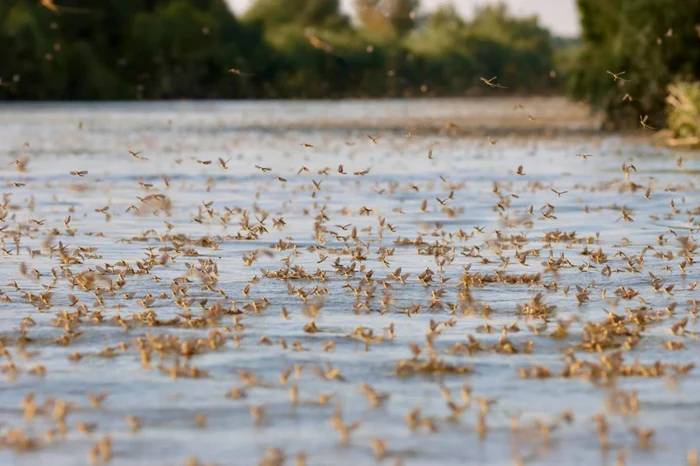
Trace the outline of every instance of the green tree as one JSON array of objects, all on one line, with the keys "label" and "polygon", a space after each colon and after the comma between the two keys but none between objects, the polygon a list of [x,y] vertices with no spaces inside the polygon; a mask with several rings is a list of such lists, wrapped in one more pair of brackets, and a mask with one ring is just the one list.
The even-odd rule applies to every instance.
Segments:
[{"label": "green tree", "polygon": [[463,93],[486,90],[478,78],[498,76],[498,80],[510,89],[498,92],[516,92],[525,90],[542,92],[551,88],[553,84],[549,74],[553,67],[553,54],[552,39],[548,31],[539,25],[536,18],[513,18],[504,5],[493,7],[477,8],[471,21],[462,20],[452,6],[443,7],[430,16],[422,29],[405,41],[409,49],[416,54],[423,66],[430,66],[434,70],[425,74],[431,78],[429,88],[444,86],[452,93]]},{"label": "green tree", "polygon": [[324,98],[429,95],[457,95],[492,92],[477,78],[495,75],[511,89],[498,92],[542,92],[552,87],[546,76],[553,64],[550,35],[531,18],[513,19],[505,8],[479,9],[471,21],[466,21],[448,6],[427,17],[417,17],[418,0],[364,0],[355,5],[370,8],[378,22],[374,24],[365,16],[361,27],[354,27],[339,10],[339,0],[257,0],[240,22],[230,11],[225,0],[106,0],[86,5],[84,0],[60,0],[58,13],[44,7],[36,0],[0,0],[0,99],[98,99],[229,98]]},{"label": "green tree", "polygon": [[223,0],[108,0],[85,7],[80,0],[61,0],[58,13],[43,7],[33,0],[0,0],[0,79],[12,85],[0,87],[0,96],[7,98],[40,99],[112,99],[127,98],[210,97],[261,96],[258,79],[233,79],[226,71],[230,67],[255,68],[263,80],[269,71],[267,62],[261,62],[261,57],[269,57],[260,27],[238,23]]},{"label": "green tree", "polygon": [[371,33],[391,39],[402,38],[414,29],[417,11],[420,5],[419,0],[356,0],[355,3],[356,14],[364,28]]},{"label": "green tree", "polygon": [[[582,28],[582,46],[571,76],[569,91],[573,97],[588,100],[595,108],[605,111],[606,125],[613,128],[639,126],[639,118],[648,114],[650,125],[661,125],[664,119],[664,100],[668,85],[677,77],[695,79],[700,75],[700,50],[696,25],[700,24],[700,0],[620,0],[613,2],[605,0],[577,0]],[[622,73],[617,79],[607,72]]]},{"label": "green tree", "polygon": [[256,0],[244,15],[244,21],[253,23],[258,22],[263,24],[267,27],[291,24],[303,27],[313,26],[334,27],[344,26],[348,24],[348,18],[341,14],[339,0]]}]

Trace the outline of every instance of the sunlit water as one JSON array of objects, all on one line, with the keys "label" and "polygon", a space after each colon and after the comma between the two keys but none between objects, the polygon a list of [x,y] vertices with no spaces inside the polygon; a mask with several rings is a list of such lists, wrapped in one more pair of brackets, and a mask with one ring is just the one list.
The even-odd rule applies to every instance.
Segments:
[{"label": "sunlit water", "polygon": [[[608,310],[626,318],[629,310],[647,306],[655,321],[642,327],[639,344],[623,354],[625,362],[699,363],[694,283],[700,278],[691,247],[698,225],[698,157],[695,153],[676,154],[615,137],[549,139],[462,137],[434,132],[378,130],[366,135],[373,124],[412,122],[417,111],[441,123],[498,111],[513,119],[510,102],[498,107],[452,103],[296,103],[10,106],[0,108],[0,144],[5,200],[0,212],[4,252],[0,255],[0,333],[14,365],[5,357],[0,398],[2,435],[17,427],[40,443],[26,453],[9,446],[0,451],[2,464],[85,464],[92,445],[108,435],[112,438],[112,464],[183,464],[193,456],[203,463],[257,465],[268,446],[282,450],[289,465],[302,450],[309,464],[376,464],[372,439],[386,440],[385,464],[511,464],[518,457],[526,464],[613,464],[623,451],[629,464],[684,464],[688,450],[700,447],[700,384],[697,369],[678,377],[624,377],[603,387],[584,378],[560,378],[566,350],[581,343],[584,323],[605,321]],[[220,348],[195,355],[189,363],[204,372],[202,378],[172,377],[157,367],[174,365],[174,356],[153,353],[149,369],[142,364],[136,340],[148,334],[206,339],[213,328],[226,338]],[[120,271],[166,254],[172,258],[144,273],[125,275],[122,287],[97,299],[93,291],[70,286],[55,248],[61,242],[71,254],[83,246],[82,262],[65,266],[74,274],[110,264],[115,270],[103,278],[117,282]],[[148,307],[163,321],[186,313],[173,296],[172,280],[189,278],[190,313],[194,318],[216,303],[242,312],[238,329],[231,314],[198,329],[189,328],[182,317],[178,325],[150,326],[131,316],[147,310],[139,301],[148,293],[155,299]],[[423,346],[422,361],[428,357],[425,343],[432,319],[440,325],[432,344],[442,360],[471,367],[471,374],[397,375],[396,364],[413,357],[409,342]],[[471,288],[471,295],[492,312],[475,311],[461,301],[463,274],[543,274],[530,284],[491,283]],[[487,431],[479,435],[479,404],[474,400],[455,422],[440,386],[447,387],[455,404],[463,405],[460,389],[470,383],[473,396],[497,400],[486,414]],[[56,428],[51,399],[68,401],[67,433],[47,442],[44,431]],[[617,389],[637,393],[641,405],[636,413],[617,412],[607,401]],[[546,322],[517,311],[538,293],[554,308]],[[343,422],[362,421],[345,446],[331,421],[336,405],[343,404]],[[519,349],[532,340],[533,350],[510,355],[493,351],[505,325],[521,329],[506,336]],[[57,317],[84,306],[85,315],[67,346],[59,340],[67,331]],[[314,279],[283,280],[264,276],[287,265],[303,267]],[[422,427],[412,433],[404,417],[416,407],[436,425],[436,433]],[[609,449],[600,449],[594,415],[604,412],[610,424]],[[31,392],[47,412],[26,421],[21,401]],[[374,410],[359,385],[364,382],[391,397]],[[447,353],[457,343],[467,343],[470,334],[486,348],[471,355]],[[551,379],[524,379],[517,370],[537,365],[550,366]],[[205,289],[206,277],[195,271],[206,259],[217,263],[218,280]],[[368,346],[350,335],[360,325],[385,338]],[[324,380],[312,368],[327,363],[340,370],[344,380]],[[641,449],[631,427],[656,429],[649,446]],[[318,333],[305,332],[309,303],[324,303],[314,318]],[[519,250],[538,250],[520,264],[512,235],[524,235]],[[110,393],[98,410],[90,404],[86,392]],[[302,365],[301,378],[292,373],[284,386],[277,376],[296,364]],[[253,371],[263,386],[245,386],[240,370]],[[575,240],[547,241],[546,234],[575,231]],[[690,316],[684,335],[672,335],[670,326]],[[76,421],[98,424],[91,436],[76,430]],[[253,230],[264,220],[254,239],[240,224],[244,211]],[[616,292],[620,286],[634,288],[640,295],[625,300]],[[544,265],[551,256],[570,260],[554,271]],[[601,248],[607,259],[599,262],[581,253],[586,247],[592,252]],[[245,388],[248,397],[236,400],[224,395],[233,388]],[[170,208],[158,210],[153,194],[167,195]],[[559,321],[569,322],[567,335],[552,339]],[[290,287],[320,291],[303,301]],[[522,114],[547,114],[546,100]],[[576,358],[598,361],[598,354],[577,349]],[[262,407],[265,415],[257,426],[249,407]],[[126,416],[137,416],[142,429],[132,433]],[[290,403],[290,385],[299,386],[299,404]],[[577,301],[577,286],[589,289],[589,300]],[[434,280],[424,285],[417,277],[429,268]],[[53,283],[45,305],[35,298]],[[564,410],[573,409],[573,423],[560,420]],[[666,342],[684,342],[684,348],[670,352]],[[405,283],[388,276],[401,266]],[[23,173],[12,160],[30,158]],[[354,272],[340,273],[335,259],[345,268],[355,262]],[[319,394],[335,394],[326,405],[317,402]],[[429,248],[444,245],[444,255],[436,258]],[[518,432],[511,430],[511,418],[520,414]],[[198,429],[196,415],[206,415],[206,426]],[[250,266],[244,261],[254,250],[259,256]],[[17,344],[23,325],[29,342]],[[634,164],[626,181],[621,165]],[[381,263],[380,248],[394,249]],[[664,286],[655,291],[651,271]],[[217,159],[231,160],[224,171]],[[548,437],[538,425],[552,426]],[[128,329],[113,319],[120,314]]]}]

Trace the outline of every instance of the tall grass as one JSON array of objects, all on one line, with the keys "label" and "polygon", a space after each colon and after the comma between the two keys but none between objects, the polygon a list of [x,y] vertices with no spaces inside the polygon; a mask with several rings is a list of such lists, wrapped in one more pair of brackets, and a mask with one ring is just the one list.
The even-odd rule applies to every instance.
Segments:
[{"label": "tall grass", "polygon": [[700,81],[694,82],[682,82],[674,84],[668,86],[668,95],[666,99],[667,109],[667,128],[657,133],[657,141],[672,147],[700,148]]}]

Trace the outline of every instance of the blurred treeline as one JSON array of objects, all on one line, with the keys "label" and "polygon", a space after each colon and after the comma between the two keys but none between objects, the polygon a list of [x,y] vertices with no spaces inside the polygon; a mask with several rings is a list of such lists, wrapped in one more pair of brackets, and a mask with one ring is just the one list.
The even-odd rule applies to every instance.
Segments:
[{"label": "blurred treeline", "polygon": [[[569,90],[572,96],[591,102],[595,108],[603,110],[607,116],[607,124],[613,128],[640,126],[640,118],[648,117],[646,123],[655,127],[663,125],[668,116],[665,106],[670,84],[682,81],[694,82],[700,79],[700,0],[577,0],[581,23],[582,35],[580,49],[573,57],[569,82]],[[618,80],[608,73],[621,73]]]},{"label": "blurred treeline", "polygon": [[[449,5],[427,16],[420,13],[419,0],[355,0],[356,21],[341,12],[338,0],[257,0],[245,14],[237,18],[222,0],[0,0],[0,99],[314,98],[476,95],[480,93],[549,93],[563,89],[563,81],[554,68],[571,66],[570,43],[552,37],[534,18],[513,18],[504,6],[478,8],[470,20],[463,19]],[[481,77],[499,76],[496,81],[509,89],[493,89],[479,81]]]}]

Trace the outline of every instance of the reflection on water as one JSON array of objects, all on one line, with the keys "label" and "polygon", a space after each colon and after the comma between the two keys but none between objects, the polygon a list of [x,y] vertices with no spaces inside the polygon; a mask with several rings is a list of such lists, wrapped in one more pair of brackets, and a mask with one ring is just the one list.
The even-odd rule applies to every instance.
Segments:
[{"label": "reflection on water", "polygon": [[[697,373],[686,365],[698,362],[695,285],[700,277],[694,259],[698,211],[697,154],[687,153],[678,165],[677,155],[618,139],[470,139],[414,130],[411,135],[389,129],[411,121],[417,109],[437,127],[458,118],[512,118],[511,101],[499,106],[442,102],[394,103],[136,104],[2,107],[0,141],[5,198],[0,213],[4,253],[0,260],[0,333],[4,344],[2,404],[3,464],[73,464],[105,456],[105,434],[111,437],[111,464],[184,464],[189,457],[219,464],[256,464],[263,456],[275,464],[277,447],[292,465],[298,452],[306,452],[308,464],[374,464],[378,455],[387,464],[511,464],[516,458],[528,464],[611,464],[623,453],[631,464],[681,464],[698,442],[700,410]],[[341,446],[342,430],[357,421],[347,444]],[[109,393],[96,408],[86,393]],[[454,367],[415,363],[435,358]],[[547,107],[539,107],[527,112],[548,118]],[[642,430],[656,430],[645,448]],[[342,423],[333,411],[342,405]]]}]

